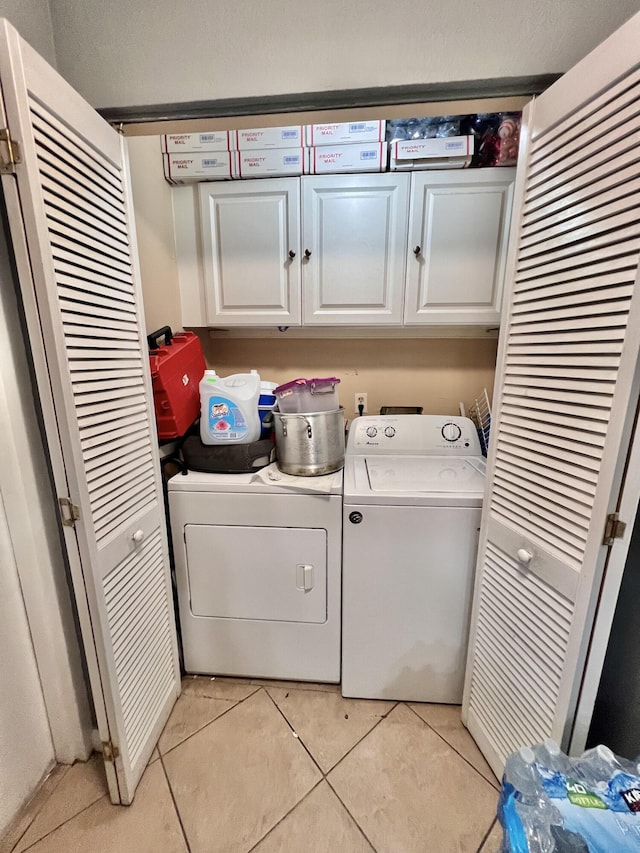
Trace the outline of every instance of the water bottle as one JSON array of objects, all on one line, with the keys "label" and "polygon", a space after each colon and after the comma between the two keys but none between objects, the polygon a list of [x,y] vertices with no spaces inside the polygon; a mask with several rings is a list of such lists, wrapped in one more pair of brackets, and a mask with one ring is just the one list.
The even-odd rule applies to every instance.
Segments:
[{"label": "water bottle", "polygon": [[572,772],[570,759],[564,754],[557,743],[552,738],[546,738],[542,744],[535,747],[535,753],[537,761],[545,768],[550,771],[564,775],[564,776],[571,775]]},{"label": "water bottle", "polygon": [[535,753],[528,747],[522,747],[519,752],[511,754],[507,759],[505,766],[504,777],[507,782],[511,784],[518,794],[518,801],[529,804],[536,804],[542,792],[542,788],[537,770],[535,766]]},{"label": "water bottle", "polygon": [[584,752],[578,761],[574,764],[577,778],[588,788],[595,791],[604,790],[614,775],[620,773],[635,774],[636,769],[631,762],[616,757],[612,750],[602,744]]},{"label": "water bottle", "polygon": [[511,847],[519,853],[555,853],[555,843],[551,831],[551,824],[561,824],[561,817],[545,793],[535,764],[536,756],[531,748],[524,747],[508,758],[505,766],[504,781],[515,790],[515,810],[520,821],[523,838],[517,825],[508,827]]}]

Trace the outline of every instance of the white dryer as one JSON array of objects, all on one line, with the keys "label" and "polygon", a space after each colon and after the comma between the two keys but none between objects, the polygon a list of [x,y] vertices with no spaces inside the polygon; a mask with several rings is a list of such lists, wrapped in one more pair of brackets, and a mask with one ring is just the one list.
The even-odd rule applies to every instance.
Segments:
[{"label": "white dryer", "polygon": [[168,484],[169,504],[185,668],[187,672],[299,680],[338,682],[340,678],[341,530],[342,526],[342,472],[319,477],[289,477],[273,464],[253,474],[212,474],[191,472],[173,477]]},{"label": "white dryer", "polygon": [[353,421],[348,438],[344,474],[342,692],[344,696],[440,703],[461,703],[484,483],[485,465],[474,424],[468,418],[412,415],[360,417]]}]

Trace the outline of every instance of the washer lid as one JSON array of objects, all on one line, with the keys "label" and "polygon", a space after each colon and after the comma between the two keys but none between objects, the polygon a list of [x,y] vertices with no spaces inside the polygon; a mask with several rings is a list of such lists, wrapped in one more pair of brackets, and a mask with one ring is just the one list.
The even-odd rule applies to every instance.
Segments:
[{"label": "washer lid", "polygon": [[462,458],[451,456],[354,456],[347,458],[344,471],[344,506],[353,506],[361,504],[387,506],[437,506],[480,507],[483,501],[486,464],[482,456]]},{"label": "washer lid", "polygon": [[448,495],[459,493],[482,493],[484,489],[484,476],[478,465],[468,458],[454,457],[423,456],[419,457],[367,457],[365,461],[371,492],[378,493],[443,494]]}]

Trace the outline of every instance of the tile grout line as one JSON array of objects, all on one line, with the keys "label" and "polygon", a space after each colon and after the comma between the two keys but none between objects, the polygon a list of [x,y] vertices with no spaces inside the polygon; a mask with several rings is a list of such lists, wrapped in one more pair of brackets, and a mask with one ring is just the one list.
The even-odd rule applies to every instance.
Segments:
[{"label": "tile grout line", "polygon": [[71,821],[104,799],[109,799],[109,794],[107,793],[99,797],[91,803],[81,809],[73,815],[64,820],[58,825],[35,841],[27,847],[22,850],[21,853],[26,853],[26,851],[30,850],[37,844],[44,840]]},{"label": "tile grout line", "polygon": [[370,846],[373,853],[377,853],[376,849],[367,835],[348,807],[344,802],[328,777],[330,773],[338,767],[357,746],[361,743],[390,715],[403,702],[394,702],[393,705],[363,737],[358,740],[326,774],[325,779],[331,789],[366,841]]},{"label": "tile grout line", "polygon": [[[23,809],[26,811],[33,802],[39,795],[58,767],[66,767],[57,780],[39,808],[35,812],[32,818],[28,822],[18,838],[11,845],[11,849],[7,848],[8,853],[13,853],[36,820],[46,805],[61,782],[73,765],[68,765],[56,764],[52,770],[41,781],[37,789],[28,802],[24,804]],[[0,841],[0,851],[2,847],[5,838],[8,838],[12,830],[11,824],[7,830],[4,837]],[[20,813],[15,817],[15,826],[19,825],[21,816]]]},{"label": "tile grout line", "polygon": [[464,761],[473,769],[476,774],[498,794],[500,793],[500,788],[495,785],[482,774],[469,759],[468,759],[436,729],[428,723],[407,703],[403,703],[418,719],[432,731]]},{"label": "tile grout line", "polygon": [[[168,755],[177,748],[210,725],[228,714],[232,710],[239,705],[243,703],[263,689],[256,685],[256,689],[242,699],[236,700],[221,700],[229,703],[230,707],[222,712],[218,715],[195,731],[186,736],[185,738],[165,752],[161,752],[159,746],[159,739],[156,745],[159,756]],[[195,696],[194,698],[206,700],[216,700],[220,697]],[[180,694],[184,696],[189,694]]]},{"label": "tile grout line", "polygon": [[369,731],[364,734],[357,742],[353,744],[337,762],[324,775],[328,775],[342,763],[364,739],[368,737],[395,709],[401,702],[395,702],[391,708],[382,716],[378,720]]},{"label": "tile grout line", "polygon": [[269,693],[266,688],[265,691],[288,726],[295,734],[300,742],[322,774],[323,778],[335,769],[363,740],[394,710],[398,703],[394,703],[392,707],[382,716],[377,721],[374,725],[345,752],[343,756],[325,772],[320,766],[298,733],[294,728],[284,713]]},{"label": "tile grout line", "polygon": [[265,693],[273,705],[295,737],[306,752],[321,775],[322,779],[324,779],[325,775],[323,771],[305,743],[293,727],[283,712],[270,694],[266,688]]},{"label": "tile grout line", "polygon": [[325,781],[324,777],[317,780],[317,781],[308,792],[283,815],[246,853],[253,853],[260,844],[300,805],[306,800],[315,789]]},{"label": "tile grout line", "polygon": [[376,849],[348,807],[341,798],[329,779],[325,777],[325,780],[342,806],[350,817],[359,831],[371,848],[372,853],[377,853]]},{"label": "tile grout line", "polygon": [[[495,817],[491,823],[489,827],[481,841],[477,849],[476,853],[482,853],[483,848],[493,829],[497,821],[497,817]],[[487,851],[487,853],[493,853],[493,851]]]},{"label": "tile grout line", "polygon": [[[361,743],[383,722],[400,703],[396,702],[357,742],[353,744],[345,754],[325,773],[319,765],[302,739],[295,730],[284,713],[279,707],[266,688],[265,691],[291,731],[298,735],[298,739],[305,750],[322,774],[322,778],[317,784],[325,780],[349,816],[374,853],[376,853],[376,849],[354,816],[338,794],[328,778],[328,775]],[[288,815],[297,807],[298,803],[286,814]],[[307,794],[300,803],[306,798]]]},{"label": "tile grout line", "polygon": [[[194,732],[166,753],[161,753],[157,743],[159,760],[162,766],[163,772],[168,784],[188,851],[191,851],[182,823],[182,819],[178,809],[163,761],[163,756],[168,754],[183,743],[208,726],[229,713],[234,708],[243,703],[252,696],[259,692],[262,688],[257,685],[251,685],[257,688],[248,695],[240,700],[230,703],[231,707],[220,714],[196,732]],[[33,846],[46,838],[63,826],[104,798],[109,798],[109,794],[106,793],[63,821],[55,827],[36,840],[20,853],[27,853]],[[35,820],[34,819],[13,846],[12,851],[14,851],[29,828]],[[194,697],[196,698],[211,699],[217,697]],[[146,773],[150,765],[148,763],[144,772]]]},{"label": "tile grout line", "polygon": [[191,847],[179,808],[172,788],[170,780],[163,761],[163,757],[161,754],[159,759],[163,773],[174,807],[175,811],[181,830],[188,853],[191,853]]}]

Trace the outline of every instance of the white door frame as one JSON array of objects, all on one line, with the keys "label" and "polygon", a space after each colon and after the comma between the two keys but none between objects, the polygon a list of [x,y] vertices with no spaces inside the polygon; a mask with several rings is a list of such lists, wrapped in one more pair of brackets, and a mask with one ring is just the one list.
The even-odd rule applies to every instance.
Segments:
[{"label": "white door frame", "polygon": [[[47,450],[39,429],[39,410],[37,392],[33,387],[28,359],[29,342],[24,339],[17,301],[15,276],[10,261],[10,250],[0,232],[0,282],[3,288],[0,303],[0,362],[3,366],[0,378],[0,484],[34,650],[56,758],[61,764],[87,759],[91,752],[91,711],[61,542],[55,502],[48,469]],[[38,369],[37,342],[30,341],[36,370]]]},{"label": "white door frame", "polygon": [[626,527],[621,538],[615,540],[610,549],[606,564],[585,667],[568,748],[571,754],[578,754],[585,750],[593,714],[619,594],[626,565],[637,512],[640,505],[640,431],[638,420],[640,401],[633,428],[633,432],[627,454],[621,452],[620,463],[625,463],[624,477],[620,491],[616,510]]}]

